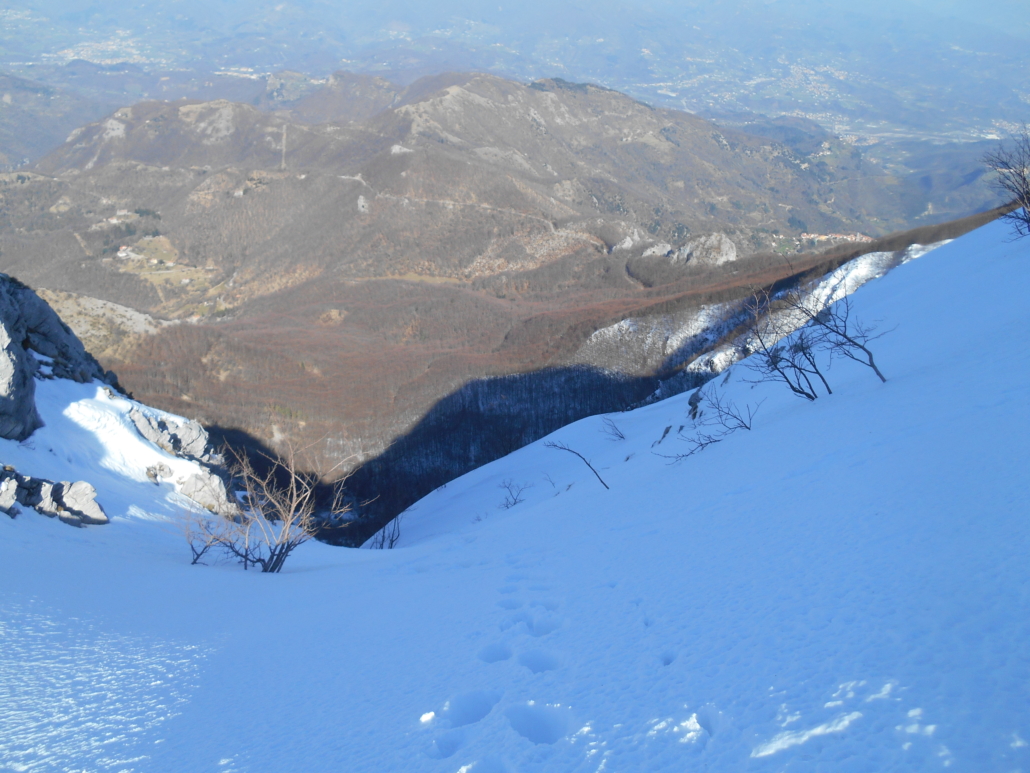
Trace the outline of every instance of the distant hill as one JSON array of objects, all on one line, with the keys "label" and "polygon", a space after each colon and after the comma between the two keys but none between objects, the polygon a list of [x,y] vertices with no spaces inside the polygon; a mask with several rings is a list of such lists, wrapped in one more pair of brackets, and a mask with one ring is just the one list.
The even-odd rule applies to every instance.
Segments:
[{"label": "distant hill", "polygon": [[0,171],[9,171],[29,164],[65,141],[69,133],[86,122],[99,119],[113,109],[111,104],[89,100],[71,92],[0,72]]}]

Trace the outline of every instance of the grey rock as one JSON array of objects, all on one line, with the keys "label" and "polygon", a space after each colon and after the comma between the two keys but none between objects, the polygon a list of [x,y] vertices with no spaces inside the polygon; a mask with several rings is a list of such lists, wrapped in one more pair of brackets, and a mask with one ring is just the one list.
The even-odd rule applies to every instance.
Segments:
[{"label": "grey rock", "polygon": [[17,501],[21,504],[28,507],[33,507],[41,501],[39,490],[43,481],[38,480],[28,476],[17,476],[18,486],[16,494]]},{"label": "grey rock", "polygon": [[33,505],[37,512],[48,517],[55,517],[64,509],[55,496],[55,486],[60,485],[45,480],[39,482],[35,497],[38,501]]},{"label": "grey rock", "polygon": [[213,459],[209,449],[209,438],[206,430],[197,421],[185,420],[179,425],[154,416],[135,406],[130,411],[129,416],[142,436],[167,452],[183,457],[207,461]]},{"label": "grey rock", "polygon": [[98,379],[112,385],[118,383],[114,375],[105,371],[47,303],[28,287],[5,274],[0,274],[0,437],[21,441],[42,425],[34,400],[34,378],[40,366],[30,350],[53,360],[48,366],[52,375],[85,383]]},{"label": "grey rock", "polygon": [[717,232],[690,240],[686,244],[671,255],[671,263],[675,265],[690,262],[696,265],[716,266],[737,260],[737,250],[733,241],[723,233]]},{"label": "grey rock", "polygon": [[146,470],[146,474],[149,480],[157,484],[163,479],[171,478],[174,473],[172,469],[167,465],[163,463],[158,463],[160,464],[150,466]]},{"label": "grey rock", "polygon": [[6,514],[13,516],[18,514],[17,499],[18,481],[14,476],[4,472],[4,476],[0,481],[0,510]]},{"label": "grey rock", "polygon": [[20,441],[25,439],[43,424],[34,403],[36,361],[23,345],[26,335],[24,321],[20,318],[18,305],[5,285],[0,282],[0,437]]},{"label": "grey rock", "polygon": [[[50,481],[20,475],[6,468],[0,475],[4,476],[0,485],[0,508],[13,496],[16,501],[24,506],[33,508],[39,513],[48,517],[57,517],[63,522],[75,526],[108,524],[109,518],[96,500],[96,489],[85,481],[55,483]],[[11,514],[10,509],[4,509],[6,513]]]},{"label": "grey rock", "polygon": [[109,523],[109,518],[96,500],[97,490],[89,483],[82,481],[71,483],[63,482],[55,486],[55,497],[63,507],[63,509],[78,518],[83,524],[98,525]]},{"label": "grey rock", "polygon": [[208,470],[203,470],[188,477],[181,485],[180,492],[185,496],[191,499],[207,510],[218,513],[227,513],[231,511],[232,507],[229,502],[224,482],[216,475]]}]

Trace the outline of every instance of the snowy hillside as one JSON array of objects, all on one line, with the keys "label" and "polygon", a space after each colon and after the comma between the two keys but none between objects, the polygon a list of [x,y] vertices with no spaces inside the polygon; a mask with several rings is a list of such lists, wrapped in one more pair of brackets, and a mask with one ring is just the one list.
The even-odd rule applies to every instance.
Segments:
[{"label": "snowy hillside", "polygon": [[[584,420],[433,492],[404,516],[397,550],[350,550],[304,545],[279,576],[262,575],[230,565],[192,566],[164,490],[117,475],[120,437],[94,426],[71,453],[39,399],[47,430],[24,444],[0,442],[0,453],[32,474],[35,462],[110,471],[92,478],[113,523],[79,531],[29,512],[0,524],[0,771],[424,771],[428,773],[526,773],[530,771],[1030,771],[1030,497],[1027,492],[1027,297],[1030,290],[1030,240],[1009,242],[1007,225],[995,223],[948,244],[866,286],[853,296],[855,313],[894,331],[873,345],[887,383],[853,362],[835,361],[827,374],[835,393],[809,403],[776,384],[749,385],[743,362],[730,369],[721,391],[738,405],[760,406],[751,431],[742,430],[676,465],[664,456],[686,451],[678,429],[690,430],[688,394],[610,418],[625,439],[615,439],[600,416]],[[547,440],[564,443],[590,459],[608,490],[577,456],[545,446]],[[505,482],[524,489],[512,507]]]}]

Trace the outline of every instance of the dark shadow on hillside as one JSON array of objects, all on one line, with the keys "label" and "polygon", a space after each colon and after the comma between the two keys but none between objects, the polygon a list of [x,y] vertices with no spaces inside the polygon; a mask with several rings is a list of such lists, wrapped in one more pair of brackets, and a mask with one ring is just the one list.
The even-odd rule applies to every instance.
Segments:
[{"label": "dark shadow on hillside", "polygon": [[583,366],[577,366],[475,380],[439,401],[408,433],[396,439],[382,454],[357,468],[346,483],[348,496],[353,497],[356,517],[344,527],[324,528],[317,537],[329,544],[359,546],[392,519],[431,491],[463,474],[506,455],[570,423],[587,416],[624,410],[652,394],[659,383],[657,377],[632,377]]}]

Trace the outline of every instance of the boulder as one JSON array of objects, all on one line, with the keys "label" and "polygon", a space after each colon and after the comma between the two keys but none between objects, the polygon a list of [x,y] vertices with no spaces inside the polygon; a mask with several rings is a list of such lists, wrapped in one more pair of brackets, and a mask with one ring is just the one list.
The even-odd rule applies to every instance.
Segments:
[{"label": "boulder", "polygon": [[185,420],[178,424],[143,411],[139,406],[135,406],[130,410],[129,417],[143,437],[169,453],[184,457],[206,461],[213,458],[208,448],[209,438],[206,430],[197,421]]},{"label": "boulder", "polygon": [[229,501],[225,485],[221,478],[208,470],[203,470],[186,478],[181,485],[180,492],[209,511],[224,514],[231,511],[232,507]]},{"label": "boulder", "polygon": [[82,524],[99,525],[109,523],[109,518],[96,500],[97,490],[89,483],[82,481],[71,483],[63,482],[55,485],[55,496],[63,506],[64,510],[79,519]]},{"label": "boulder", "polygon": [[5,470],[1,475],[9,475],[0,485],[3,489],[0,493],[0,508],[10,497],[9,488],[13,487],[15,500],[24,506],[33,508],[42,515],[59,518],[63,522],[73,526],[94,525],[101,525],[109,522],[109,518],[96,500],[96,489],[90,484],[83,481],[73,482],[53,482],[21,475]]}]

